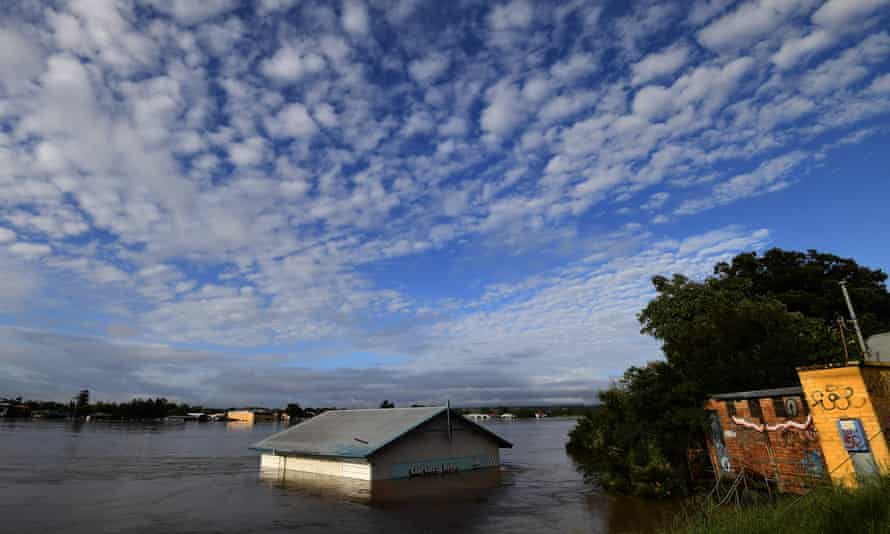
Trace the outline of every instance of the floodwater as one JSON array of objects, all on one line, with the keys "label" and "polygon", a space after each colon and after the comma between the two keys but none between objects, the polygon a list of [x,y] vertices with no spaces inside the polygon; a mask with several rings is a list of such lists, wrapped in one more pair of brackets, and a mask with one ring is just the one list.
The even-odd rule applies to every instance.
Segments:
[{"label": "floodwater", "polygon": [[[659,510],[650,503],[608,497],[584,482],[563,449],[574,420],[551,420],[492,423],[488,426],[514,444],[513,450],[502,450],[502,470],[394,482],[370,489],[334,479],[311,477],[284,482],[259,470],[258,456],[248,446],[280,428],[272,425],[249,426],[230,423],[140,424],[0,421],[0,522],[3,532],[22,534],[38,532],[92,533],[141,532],[223,533],[444,532],[517,533],[572,532],[616,533],[634,530],[649,531],[656,525]],[[429,492],[432,484],[446,489],[443,493]]]}]

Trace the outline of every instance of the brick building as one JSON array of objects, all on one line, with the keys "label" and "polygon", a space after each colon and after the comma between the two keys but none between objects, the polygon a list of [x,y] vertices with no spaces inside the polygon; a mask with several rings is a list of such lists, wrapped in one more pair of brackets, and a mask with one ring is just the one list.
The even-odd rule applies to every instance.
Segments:
[{"label": "brick building", "polygon": [[802,389],[797,387],[713,395],[706,403],[710,424],[708,446],[712,464],[719,477],[735,478],[743,468],[748,477],[765,480],[780,492],[805,493],[816,484],[826,480],[825,464],[817,431]]}]

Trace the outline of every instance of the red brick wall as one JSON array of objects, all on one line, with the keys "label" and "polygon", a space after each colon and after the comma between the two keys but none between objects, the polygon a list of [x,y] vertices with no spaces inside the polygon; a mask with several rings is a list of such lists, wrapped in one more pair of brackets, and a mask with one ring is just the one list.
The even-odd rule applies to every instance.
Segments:
[{"label": "red brick wall", "polygon": [[[801,396],[781,397],[784,406],[786,399],[795,399],[799,408],[797,416],[777,416],[773,398],[751,399],[760,406],[761,414],[752,414],[747,400],[726,401],[711,399],[705,404],[705,409],[716,413],[723,431],[722,436],[731,471],[721,468],[712,432],[708,432],[708,448],[716,473],[723,472],[723,477],[735,477],[743,467],[749,476],[768,479],[780,491],[794,493],[805,493],[816,484],[826,480],[824,462],[817,434],[811,422],[805,400]],[[728,412],[727,402],[735,405],[735,421]],[[806,426],[805,430],[785,425],[789,421]],[[751,425],[763,427],[755,430]]]}]

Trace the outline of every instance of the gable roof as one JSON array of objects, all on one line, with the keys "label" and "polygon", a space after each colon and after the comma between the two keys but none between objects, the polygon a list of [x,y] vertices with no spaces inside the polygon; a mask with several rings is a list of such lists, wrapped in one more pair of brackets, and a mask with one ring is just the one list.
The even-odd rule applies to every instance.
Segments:
[{"label": "gable roof", "polygon": [[[326,412],[269,437],[251,446],[255,451],[274,451],[312,456],[322,456],[352,458],[366,458],[423,424],[446,412],[447,407],[423,407],[418,408],[363,409],[359,410],[335,410]],[[496,441],[500,447],[509,448],[511,444],[493,432],[463,417],[463,422]],[[452,417],[460,417],[452,411]]]}]

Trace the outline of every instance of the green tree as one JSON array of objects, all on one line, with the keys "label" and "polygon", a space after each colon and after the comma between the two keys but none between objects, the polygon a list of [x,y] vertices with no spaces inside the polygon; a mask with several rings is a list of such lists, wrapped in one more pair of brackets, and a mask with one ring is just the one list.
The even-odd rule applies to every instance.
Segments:
[{"label": "green tree", "polygon": [[305,417],[305,412],[298,403],[289,403],[286,408],[286,413],[292,421],[293,420]]},{"label": "green tree", "polygon": [[74,409],[76,416],[86,416],[89,412],[89,402],[90,396],[88,390],[84,389],[79,392],[74,401],[75,405]]},{"label": "green tree", "polygon": [[831,361],[840,351],[829,324],[819,318],[809,318],[798,312],[790,312],[782,302],[771,296],[753,294],[743,279],[711,278],[702,282],[696,282],[676,274],[672,279],[657,276],[652,280],[658,295],[639,314],[643,332],[660,340],[665,358],[682,380],[694,383],[703,393],[716,393],[748,389],[783,386],[796,381],[795,366]]},{"label": "green tree", "polygon": [[714,270],[716,277],[724,281],[745,280],[750,294],[771,296],[784,304],[790,312],[797,311],[810,318],[819,318],[828,323],[833,321],[837,316],[846,314],[846,308],[838,283],[846,280],[864,335],[868,336],[877,333],[890,331],[890,295],[886,287],[887,274],[881,270],[860,266],[855,260],[812,250],[804,252],[790,251],[774,248],[760,256],[755,253],[738,254],[731,262],[718,264]]},{"label": "green tree", "polygon": [[395,407],[394,403],[388,400],[385,400],[381,403],[380,408],[393,408]]},{"label": "green tree", "polygon": [[755,253],[740,254],[728,263],[715,265],[714,275],[698,282],[679,275],[652,278],[657,295],[640,313],[641,332],[661,341],[664,360],[629,369],[613,387],[600,393],[600,406],[581,419],[571,434],[567,447],[588,475],[610,489],[638,494],[667,495],[685,491],[689,483],[688,450],[704,445],[704,414],[701,406],[708,394],[794,385],[797,381],[795,367],[842,359],[842,351],[832,326],[835,318],[846,310],[838,282],[846,279],[866,335],[890,329],[890,294],[885,287],[886,273],[857,265],[856,261],[814,251],[794,252],[773,249],[760,256]]}]

